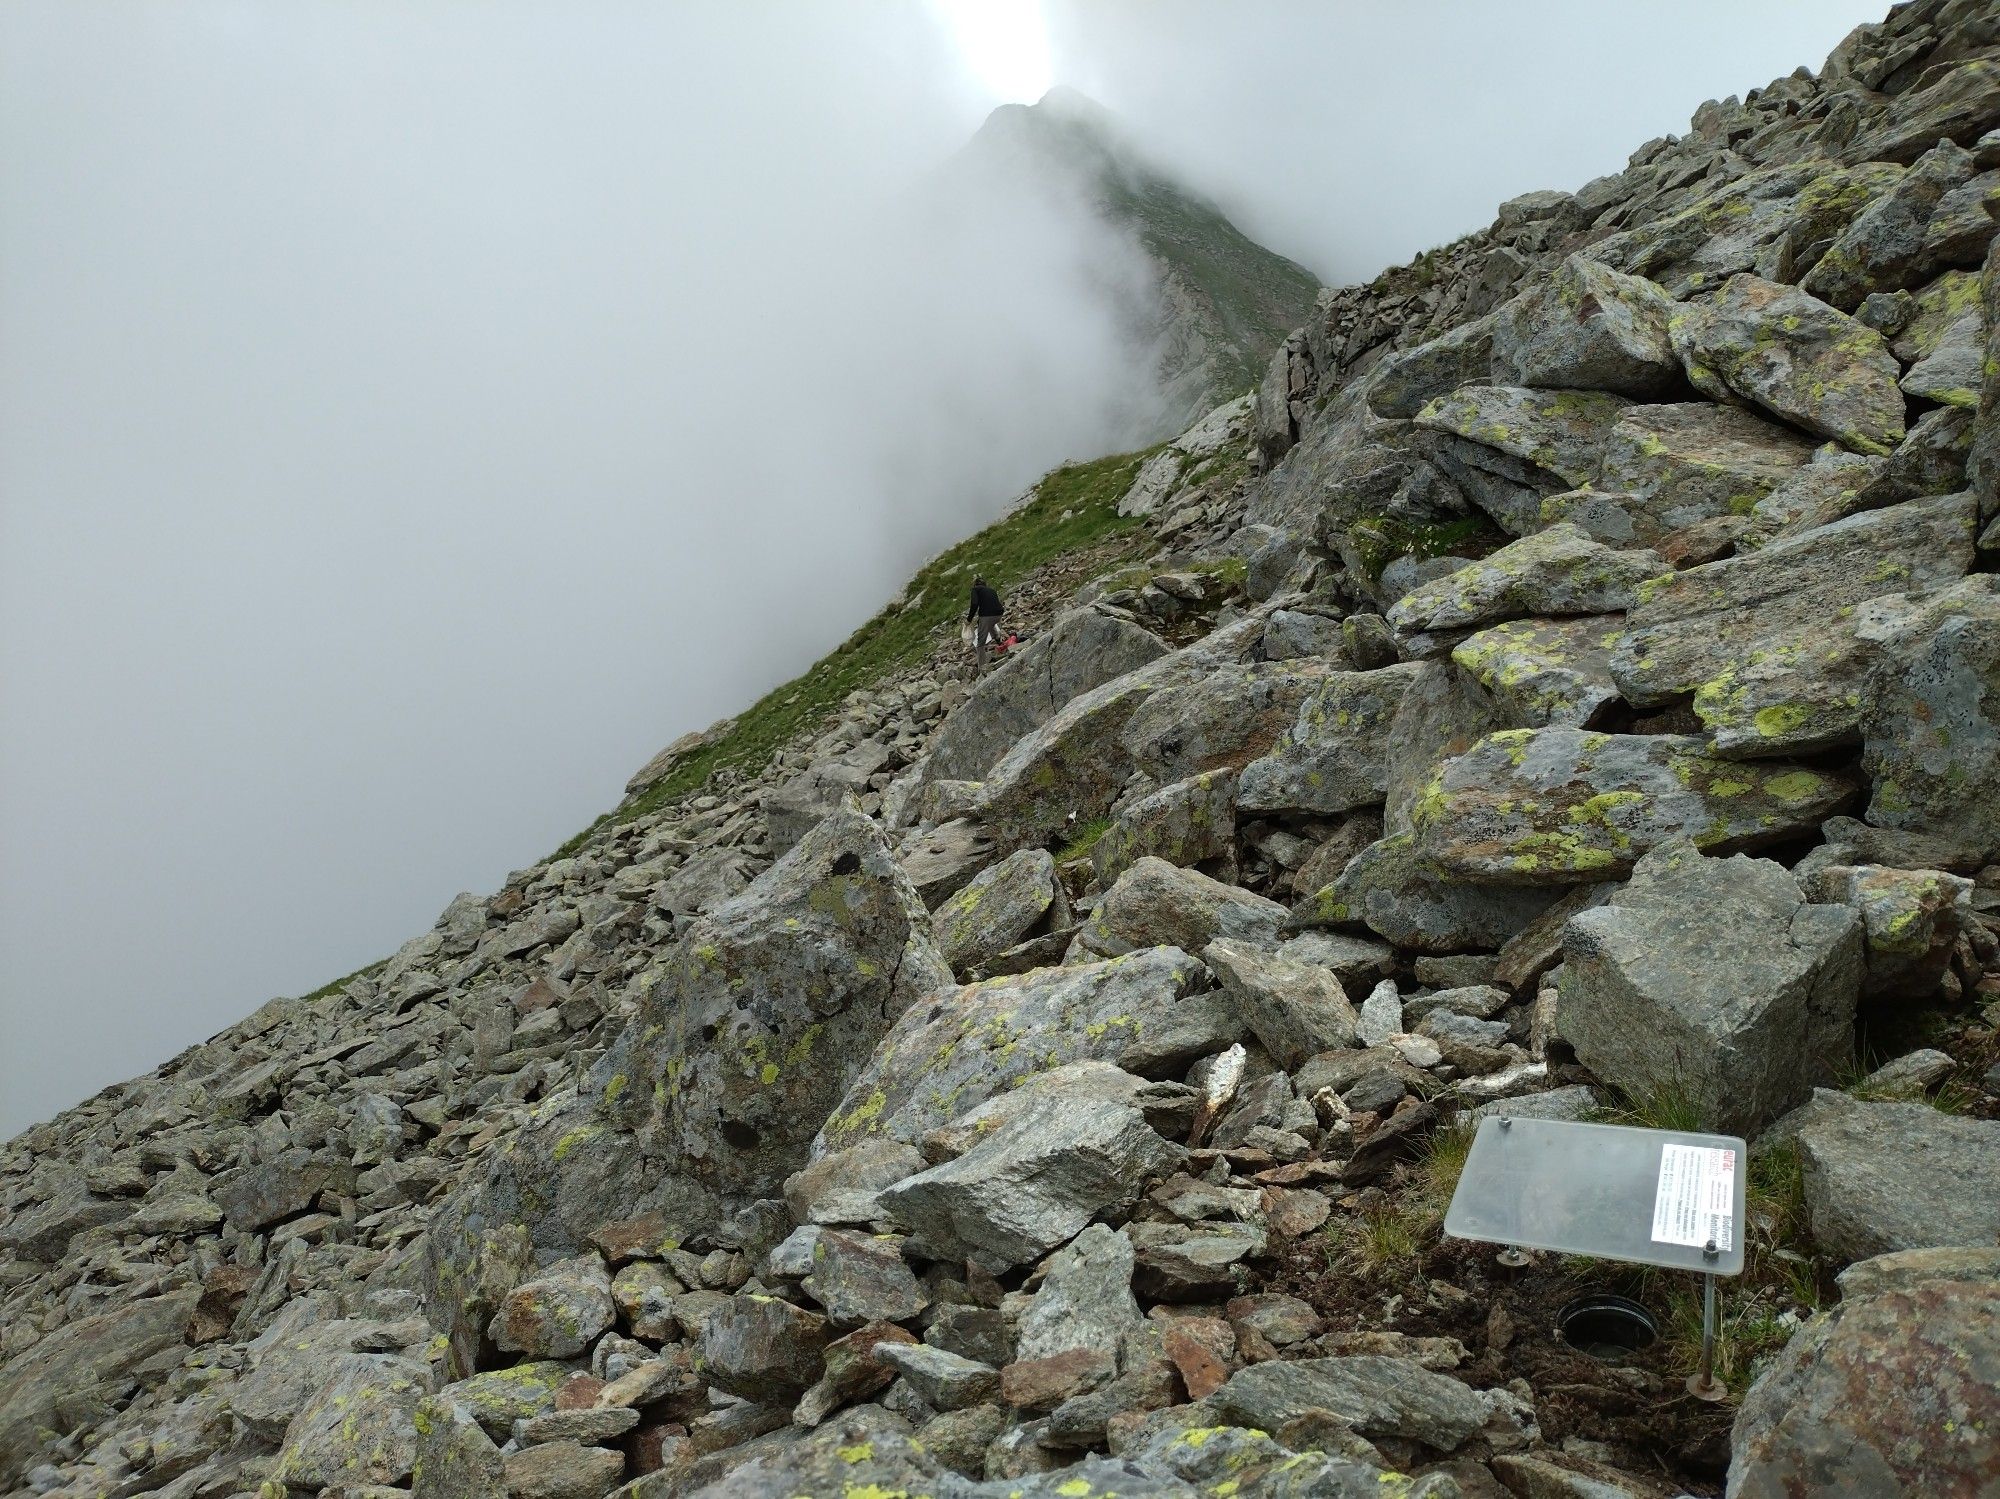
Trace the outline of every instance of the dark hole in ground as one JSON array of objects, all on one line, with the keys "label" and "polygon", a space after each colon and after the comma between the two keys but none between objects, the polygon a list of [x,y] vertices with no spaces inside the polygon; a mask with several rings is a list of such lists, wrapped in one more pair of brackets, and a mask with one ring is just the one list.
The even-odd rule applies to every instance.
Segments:
[{"label": "dark hole in ground", "polygon": [[1621,1361],[1656,1342],[1659,1326],[1651,1313],[1637,1302],[1603,1291],[1591,1291],[1570,1301],[1557,1313],[1557,1327],[1565,1343],[1602,1360]]}]

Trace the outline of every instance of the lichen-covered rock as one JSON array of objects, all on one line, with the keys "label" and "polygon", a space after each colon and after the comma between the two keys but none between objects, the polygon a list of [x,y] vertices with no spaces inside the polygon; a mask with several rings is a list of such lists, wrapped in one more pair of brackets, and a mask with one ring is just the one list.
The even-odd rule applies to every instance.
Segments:
[{"label": "lichen-covered rock", "polygon": [[1136,623],[1087,606],[1065,612],[1052,621],[1047,630],[1017,652],[1009,652],[998,667],[979,679],[963,702],[943,719],[932,739],[924,763],[925,781],[980,780],[1018,740],[1044,723],[1073,698],[1168,654],[1166,643]]},{"label": "lichen-covered rock", "polygon": [[1487,1399],[1454,1378],[1428,1370],[1408,1358],[1353,1356],[1259,1363],[1236,1372],[1209,1402],[1228,1418],[1248,1427],[1272,1430],[1310,1411],[1330,1411],[1364,1437],[1397,1437],[1443,1451],[1455,1450],[1482,1428],[1491,1414]]},{"label": "lichen-covered rock", "polygon": [[500,1349],[547,1359],[571,1358],[590,1346],[616,1319],[609,1277],[601,1258],[594,1253],[557,1263],[509,1292],[495,1315],[488,1334]]},{"label": "lichen-covered rock", "polygon": [[807,1144],[877,1040],[914,998],[950,983],[950,973],[930,942],[931,921],[874,823],[854,812],[832,814],[746,891],[701,918],[668,957],[665,976],[646,994],[634,1056],[634,1091],[653,1093],[653,1136],[677,1166],[717,1192],[747,1198],[772,1196],[804,1161]]},{"label": "lichen-covered rock", "polygon": [[409,1477],[417,1456],[417,1410],[430,1393],[430,1370],[425,1364],[390,1354],[352,1353],[335,1362],[323,1385],[290,1422],[272,1475],[284,1486],[309,1489],[396,1484]]},{"label": "lichen-covered rock", "polygon": [[1417,663],[1401,663],[1374,671],[1330,674],[1301,704],[1295,723],[1271,753],[1245,767],[1237,786],[1237,806],[1244,811],[1342,812],[1379,802],[1385,794],[1389,771],[1385,753],[1388,733],[1397,709],[1422,667]]},{"label": "lichen-covered rock", "polygon": [[[1409,830],[1409,811],[1437,765],[1464,752],[1490,732],[1517,725],[1472,674],[1445,658],[1422,661],[1393,715],[1383,752],[1387,768],[1384,806],[1379,824],[1370,825],[1354,817],[1341,830],[1354,838],[1348,857],[1381,835],[1384,828],[1393,833]],[[1296,888],[1311,892],[1338,876],[1345,863],[1327,869],[1325,857],[1318,855],[1300,870]],[[1307,879],[1316,865],[1321,872],[1318,879]]]},{"label": "lichen-covered rock", "polygon": [[1863,723],[1863,768],[1873,784],[1866,820],[1883,827],[1943,835],[1991,851],[2000,851],[2000,580],[1982,573],[1907,608],[1861,611],[1855,632],[1876,656]]},{"label": "lichen-covered rock", "polygon": [[1678,306],[1671,321],[1673,343],[1695,387],[1719,400],[1740,400],[1754,404],[1795,425],[1833,439],[1861,453],[1886,454],[1905,436],[1904,398],[1898,387],[1899,369],[1881,334],[1795,287],[1780,285],[1749,274],[1731,277],[1717,293]]},{"label": "lichen-covered rock", "polygon": [[1943,268],[1922,254],[1930,221],[1944,195],[1974,176],[1974,163],[1970,153],[1949,142],[1939,142],[1852,221],[1801,282],[1804,290],[1838,308],[1853,309],[1870,293],[1921,285]]},{"label": "lichen-covered rock", "polygon": [[931,918],[933,941],[949,966],[957,973],[1013,947],[1042,922],[1059,899],[1053,857],[1043,849],[1023,849],[985,870],[939,905]]},{"label": "lichen-covered rock", "polygon": [[1983,319],[1973,312],[1952,323],[1906,373],[1899,384],[1903,394],[1917,399],[1970,410],[1978,408],[1982,386],[1986,335]]},{"label": "lichen-covered rock", "polygon": [[1788,764],[1721,761],[1694,735],[1608,735],[1566,728],[1497,732],[1441,767],[1411,812],[1418,852],[1447,874],[1499,883],[1577,883],[1621,875],[1652,847],[1685,836],[1705,851],[1751,849],[1810,830],[1853,795],[1853,781],[1838,772]]},{"label": "lichen-covered rock", "polygon": [[931,1300],[903,1258],[900,1240],[829,1230],[818,1234],[812,1249],[812,1272],[803,1280],[803,1289],[822,1306],[829,1321],[838,1328],[855,1328],[872,1321],[902,1322],[917,1317]]},{"label": "lichen-covered rock", "polygon": [[1207,861],[1232,859],[1235,847],[1235,810],[1236,772],[1225,770],[1206,771],[1151,792],[1121,810],[1090,850],[1099,886],[1108,889],[1141,857],[1156,857],[1181,866],[1193,866]]},{"label": "lichen-covered rock", "polygon": [[1682,388],[1682,372],[1668,333],[1668,319],[1675,305],[1662,288],[1645,278],[1626,275],[1594,260],[1572,255],[1553,274],[1500,309],[1494,318],[1492,376],[1498,383],[1542,388],[1596,390],[1643,400],[1670,396]]},{"label": "lichen-covered rock", "polygon": [[[1601,467],[1591,476],[1593,490],[1616,499],[1633,546],[1649,546],[1699,523],[1733,515],[1749,515],[1768,493],[1813,456],[1812,441],[1740,409],[1703,402],[1628,407],[1604,436]],[[1544,505],[1543,518],[1550,521],[1566,518],[1573,494]]]},{"label": "lichen-covered rock", "polygon": [[1663,559],[1649,550],[1618,551],[1595,541],[1572,525],[1558,523],[1532,536],[1511,543],[1480,560],[1416,588],[1393,606],[1388,617],[1400,632],[1460,630],[1530,616],[1587,615],[1629,609],[1642,582],[1670,571]]},{"label": "lichen-covered rock", "polygon": [[1972,881],[1935,870],[1905,870],[1872,865],[1824,865],[1798,877],[1808,898],[1816,902],[1847,904],[1862,917],[1866,962],[1863,993],[1868,998],[1926,999],[1933,995],[1949,966],[1956,943],[1972,917]]},{"label": "lichen-covered rock", "polygon": [[1217,937],[1231,937],[1261,946],[1274,946],[1288,915],[1286,907],[1243,889],[1153,857],[1141,857],[1107,890],[1075,939],[1080,951],[1109,958],[1147,948],[1177,948],[1185,952],[1199,952]]},{"label": "lichen-covered rock", "polygon": [[1385,359],[1366,392],[1369,408],[1379,417],[1398,419],[1412,418],[1429,403],[1471,380],[1485,380],[1493,363],[1494,315],[1489,315],[1463,323],[1433,339]]},{"label": "lichen-covered rock", "polygon": [[1325,658],[1336,670],[1350,665],[1345,659],[1343,620],[1335,615],[1291,609],[1276,609],[1266,623],[1262,649],[1266,661],[1297,661],[1309,658]]},{"label": "lichen-covered rock", "polygon": [[1282,1068],[1293,1071],[1311,1057],[1325,1051],[1346,1049],[1354,1045],[1356,1016],[1344,990],[1333,972],[1222,938],[1202,949],[1203,962],[1219,978],[1225,998],[1236,1007],[1250,1030]]},{"label": "lichen-covered rock", "polygon": [[1565,928],[1560,1020],[1563,1038],[1597,1076],[1637,1100],[1670,1093],[1686,1098],[1709,1128],[1749,1134],[1810,1097],[1813,1086],[1831,1079],[1852,1055],[1853,1021],[1863,967],[1860,921],[1847,906],[1809,903],[1783,866],[1747,857],[1705,858],[1687,841],[1662,845],[1638,863],[1630,882],[1601,905],[1575,915]]},{"label": "lichen-covered rock", "polygon": [[1652,705],[1692,691],[1695,709],[1724,755],[1757,756],[1815,750],[1850,742],[1860,733],[1873,657],[1857,634],[1864,617],[1855,608],[1871,598],[1941,588],[1961,577],[1972,562],[1973,507],[1969,496],[1955,494],[1858,514],[1746,554],[1674,574],[1647,588],[1612,653],[1611,672],[1622,693],[1635,704]]},{"label": "lichen-covered rock", "polygon": [[481,1426],[492,1437],[504,1441],[516,1423],[553,1410],[558,1389],[574,1371],[570,1364],[553,1360],[525,1362],[505,1368],[478,1373],[438,1390],[437,1399],[453,1404]]},{"label": "lichen-covered rock", "polygon": [[1608,435],[1630,402],[1605,392],[1572,390],[1550,391],[1496,385],[1465,387],[1434,400],[1413,418],[1418,428],[1450,433],[1536,465],[1572,485],[1582,485],[1597,476]]},{"label": "lichen-covered rock", "polygon": [[1896,1251],[1946,1246],[1991,1246],[2000,1240],[2000,1122],[1946,1114],[1924,1103],[1861,1100],[1823,1090],[1815,1095],[1795,1138],[1803,1171],[1806,1210],[1816,1246],[1839,1263]]},{"label": "lichen-covered rock", "polygon": [[972,1359],[929,1344],[896,1343],[881,1345],[877,1355],[886,1366],[902,1376],[926,1404],[940,1410],[957,1410],[991,1399],[999,1392],[1000,1371],[979,1360]]},{"label": "lichen-covered rock", "polygon": [[1418,851],[1416,835],[1402,832],[1378,841],[1355,858],[1333,883],[1306,899],[1294,913],[1296,921],[1332,926],[1361,924],[1397,946],[1427,954],[1498,948],[1527,925],[1557,897],[1554,889],[1473,881],[1444,873]]},{"label": "lichen-covered rock", "polygon": [[1138,768],[1160,782],[1177,782],[1198,773],[1238,769],[1267,752],[1295,720],[1301,703],[1326,677],[1330,663],[1316,660],[1227,664],[1190,682],[1156,691],[1132,716],[1121,739]]},{"label": "lichen-covered rock", "polygon": [[936,995],[928,1004],[909,1010],[881,1042],[838,1108],[831,1112],[814,1148],[816,1157],[878,1135],[911,1142],[1038,1072],[1089,1058],[1146,1068],[1180,1066],[1227,1045],[1240,1034],[1240,1023],[1221,999],[1197,992],[1210,982],[1205,967],[1179,948],[1155,948],[1102,962],[1049,969],[972,984]]},{"label": "lichen-covered rock", "polygon": [[709,1383],[728,1392],[760,1403],[789,1405],[821,1377],[825,1348],[832,1337],[826,1317],[768,1295],[744,1294],[733,1297],[703,1324],[701,1339],[701,1369]]},{"label": "lichen-covered rock", "polygon": [[508,1453],[502,1463],[508,1499],[603,1499],[618,1485],[625,1472],[625,1457],[621,1451],[571,1440],[558,1440],[533,1444]]},{"label": "lichen-covered rock", "polygon": [[1815,182],[1842,169],[1822,159],[1783,163],[1744,175],[1638,227],[1610,236],[1583,251],[1587,256],[1656,282],[1677,299],[1720,283],[1730,275],[1753,269],[1792,227],[1801,193]]},{"label": "lichen-covered rock", "polygon": [[1454,647],[1451,660],[1480,684],[1514,724],[1529,727],[1559,726],[1590,727],[1621,699],[1610,669],[1611,648],[1617,643],[1625,616],[1609,613],[1552,620],[1514,620],[1477,632]]},{"label": "lichen-covered rock", "polygon": [[1858,1499],[1914,1499],[1951,1494],[1987,1494],[2000,1487],[2000,1449],[1992,1438],[2000,1423],[2000,1249],[1925,1251],[1884,1255],[1853,1266],[1841,1276],[1841,1300],[1798,1331],[1745,1395],[1732,1430],[1728,1499],[1789,1499],[1801,1493],[1837,1494]]},{"label": "lichen-covered rock", "polygon": [[425,1399],[416,1408],[412,1419],[417,1435],[411,1473],[412,1499],[486,1499],[505,1490],[504,1461],[488,1430],[447,1390]]},{"label": "lichen-covered rock", "polygon": [[884,1190],[883,1204],[893,1221],[908,1229],[934,1258],[969,1259],[996,1273],[1033,1260],[1075,1235],[1094,1218],[1131,1207],[1148,1180],[1171,1172],[1183,1153],[1153,1131],[1138,1108],[1085,1094],[1050,1089],[959,1156]]}]

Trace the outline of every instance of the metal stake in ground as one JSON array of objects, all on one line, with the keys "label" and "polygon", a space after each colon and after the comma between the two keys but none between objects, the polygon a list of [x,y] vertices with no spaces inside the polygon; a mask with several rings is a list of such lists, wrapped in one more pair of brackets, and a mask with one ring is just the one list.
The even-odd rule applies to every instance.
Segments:
[{"label": "metal stake in ground", "polygon": [[[1702,1349],[1699,1369],[1685,1383],[1689,1393],[1703,1400],[1714,1402],[1723,1400],[1727,1394],[1727,1387],[1713,1376],[1713,1362],[1716,1327],[1716,1286],[1714,1273],[1706,1273],[1704,1278]],[[1704,1244],[1703,1256],[1712,1261],[1719,1255],[1715,1240],[1711,1239]]]}]

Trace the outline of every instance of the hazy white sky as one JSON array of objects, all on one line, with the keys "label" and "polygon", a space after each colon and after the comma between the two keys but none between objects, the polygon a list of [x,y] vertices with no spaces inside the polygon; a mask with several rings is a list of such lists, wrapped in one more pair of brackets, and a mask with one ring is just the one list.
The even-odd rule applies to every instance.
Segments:
[{"label": "hazy white sky", "polygon": [[201,1039],[276,993],[297,993],[393,950],[462,889],[489,890],[615,802],[626,775],[671,736],[741,706],[839,641],[937,547],[971,529],[1053,462],[1104,451],[1147,390],[1087,285],[1115,248],[1027,203],[945,213],[907,194],[1007,96],[1060,79],[1096,96],[1255,235],[1331,279],[1352,279],[1487,221],[1501,198],[1614,170],[1648,136],[1679,129],[1698,103],[1818,61],[1873,6],[1770,0],[1289,5],[1187,0],[740,3],[474,0],[12,0],[0,10],[0,1136]]}]

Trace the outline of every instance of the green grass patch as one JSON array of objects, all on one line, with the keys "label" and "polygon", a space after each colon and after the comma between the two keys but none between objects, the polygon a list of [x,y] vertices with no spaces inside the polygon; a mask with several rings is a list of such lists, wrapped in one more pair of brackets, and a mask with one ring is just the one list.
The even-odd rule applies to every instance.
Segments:
[{"label": "green grass patch", "polygon": [[1429,558],[1467,551],[1480,556],[1504,543],[1506,539],[1485,517],[1467,517],[1451,522],[1421,525],[1404,522],[1386,515],[1360,517],[1347,529],[1361,568],[1371,580],[1378,579],[1388,564],[1400,556]]},{"label": "green grass patch", "polygon": [[1064,863],[1088,856],[1097,844],[1113,824],[1112,818],[1104,817],[1089,820],[1080,824],[1073,835],[1057,854],[1057,862]]},{"label": "green grass patch", "polygon": [[886,607],[802,675],[773,689],[739,716],[730,731],[681,762],[667,777],[594,823],[558,850],[558,856],[571,854],[601,828],[644,816],[700,788],[720,769],[755,775],[786,743],[832,719],[843,699],[925,659],[939,639],[963,618],[972,577],[983,576],[1005,596],[1009,587],[1059,557],[1143,527],[1143,519],[1120,517],[1115,509],[1151,449],[1060,467],[1044,477],[1030,499],[1007,516],[943,553],[919,571],[898,601]]}]

